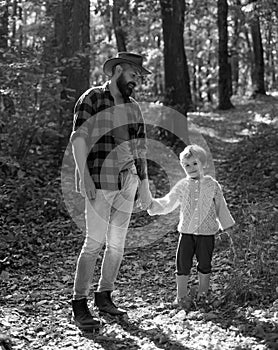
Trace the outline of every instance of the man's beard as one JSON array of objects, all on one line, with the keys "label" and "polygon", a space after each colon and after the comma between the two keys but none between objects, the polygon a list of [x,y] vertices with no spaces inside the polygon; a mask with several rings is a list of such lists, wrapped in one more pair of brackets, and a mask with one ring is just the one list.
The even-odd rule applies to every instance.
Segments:
[{"label": "man's beard", "polygon": [[132,95],[134,87],[136,86],[136,84],[132,82],[127,83],[126,79],[125,79],[123,74],[122,73],[118,79],[117,79],[116,83],[119,90],[122,95],[124,100],[128,100],[131,95]]}]

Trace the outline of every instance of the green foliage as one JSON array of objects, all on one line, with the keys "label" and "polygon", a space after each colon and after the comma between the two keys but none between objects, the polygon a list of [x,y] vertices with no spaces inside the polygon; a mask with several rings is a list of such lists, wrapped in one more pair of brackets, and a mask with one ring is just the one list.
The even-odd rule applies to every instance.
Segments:
[{"label": "green foliage", "polygon": [[[3,93],[9,92],[10,97],[14,102],[15,110],[15,114],[10,114],[7,112],[3,111],[2,128],[1,134],[5,134],[5,140],[2,140],[1,147],[4,153],[16,158],[20,162],[24,161],[28,155],[29,151],[37,152],[39,145],[46,141],[50,142],[57,141],[65,134],[63,108],[60,98],[60,88],[56,73],[46,73],[39,56],[35,55],[33,50],[27,50],[21,54],[13,53],[6,54],[1,64],[0,68],[2,72],[0,79]],[[69,129],[67,133],[63,136],[67,136]]]},{"label": "green foliage", "polygon": [[[236,151],[229,153],[229,163],[222,171],[230,171],[229,180],[231,186],[229,192],[229,197],[236,212],[236,219],[237,225],[232,235],[236,256],[232,253],[234,261],[233,269],[229,275],[222,276],[225,293],[224,301],[231,303],[250,304],[254,305],[273,294],[278,282],[276,275],[277,235],[278,216],[275,207],[278,184],[277,171],[278,171],[277,154],[278,141],[276,136],[275,119],[277,121],[275,110],[271,105],[270,100],[263,111],[254,113],[254,117],[247,125],[245,132],[249,131],[248,136],[239,143]],[[250,118],[252,112],[249,110]]]},{"label": "green foliage", "polygon": [[[130,310],[132,324],[116,325],[108,321],[101,336],[90,343],[78,336],[78,331],[67,325],[68,304],[72,291],[73,272],[82,239],[80,233],[70,219],[64,204],[60,186],[60,170],[61,160],[71,129],[73,100],[69,97],[75,93],[66,89],[63,80],[63,71],[81,68],[83,58],[90,54],[91,84],[101,84],[106,78],[102,72],[102,63],[117,52],[106,1],[99,2],[91,21],[92,44],[90,50],[62,60],[59,52],[61,43],[54,40],[54,28],[55,6],[62,4],[61,0],[33,1],[18,2],[27,12],[29,19],[38,18],[37,22],[31,20],[16,35],[12,46],[9,38],[9,49],[0,49],[0,217],[1,237],[0,258],[1,302],[6,303],[1,315],[8,314],[2,326],[14,335],[18,346],[54,347],[75,346],[77,337],[84,347],[105,346],[110,349],[120,347],[174,348],[188,346],[193,348],[199,340],[197,333],[204,337],[212,333],[214,344],[209,337],[209,345],[213,350],[231,346],[240,349],[267,348],[269,338],[277,345],[277,328],[275,324],[277,317],[277,302],[272,304],[277,295],[277,285],[275,265],[277,258],[277,206],[274,200],[277,190],[277,131],[274,127],[278,103],[268,100],[255,102],[255,110],[264,105],[267,111],[253,113],[239,105],[231,114],[196,114],[200,129],[217,129],[212,140],[208,140],[215,156],[228,201],[237,223],[233,238],[236,255],[231,249],[230,242],[221,241],[225,249],[216,251],[216,271],[212,285],[218,307],[215,312],[204,316],[197,314],[196,319],[184,320],[184,315],[173,310],[171,304],[175,290],[173,273],[177,236],[172,232],[154,246],[127,252],[120,274],[119,285],[122,290],[122,301]],[[196,102],[200,108],[211,108],[210,92],[213,104],[216,100],[217,80],[217,37],[215,1],[188,0],[185,18],[185,45]],[[121,1],[124,28],[128,28],[128,50],[145,53],[147,66],[154,74],[147,79],[139,93],[139,99],[159,101],[163,98],[163,46],[158,1]],[[238,50],[240,61],[240,94],[248,93],[250,85],[250,60],[246,32],[249,18],[248,7],[237,6],[235,1],[230,1],[229,33],[232,40],[234,33],[234,19],[239,17]],[[277,59],[273,44],[277,41],[277,7],[274,0],[257,1],[257,12],[260,16],[266,55],[273,52],[273,66],[267,61],[270,68],[276,67]],[[268,338],[246,318],[237,323],[236,317],[229,317],[233,311],[251,312],[256,307],[261,307],[268,324],[264,325]],[[168,185],[163,172],[149,162],[150,172],[156,180],[157,194],[164,194]],[[132,217],[131,225],[143,227],[148,219],[145,214]],[[82,199],[72,196],[83,216]],[[3,104],[3,96],[10,98],[9,108]],[[242,142],[236,143],[233,138],[241,138]],[[238,328],[229,328],[233,321]],[[161,232],[166,227],[155,228]],[[142,324],[137,329],[138,319]],[[242,335],[243,329],[249,337]]]},{"label": "green foliage", "polygon": [[[273,234],[278,223],[278,216],[274,213],[267,217],[265,215],[265,206],[263,207],[249,205],[246,209],[242,209],[242,214],[238,216],[239,224],[237,228],[238,234],[234,238],[235,250],[237,254],[234,271],[230,275],[225,277],[224,285],[225,301],[244,304],[256,304],[267,296],[271,295],[276,282],[273,279],[276,274],[276,269],[277,239]],[[264,287],[264,293],[262,293],[262,284]]]},{"label": "green foliage", "polygon": [[[232,233],[236,257],[225,232],[216,242],[211,283],[211,310],[207,312],[198,308],[187,313],[182,310],[174,308],[173,303],[176,294],[175,277],[175,255],[179,236],[175,231],[167,229],[177,226],[170,218],[164,226],[155,221],[150,231],[148,214],[140,213],[132,218],[131,227],[143,227],[142,239],[149,240],[152,235],[163,236],[147,247],[126,249],[117,282],[116,303],[128,309],[129,319],[115,321],[108,317],[100,334],[90,338],[79,335],[79,330],[69,322],[70,303],[76,260],[82,244],[83,237],[67,215],[62,201],[58,173],[58,167],[54,167],[51,159],[55,157],[55,147],[49,147],[47,151],[33,157],[33,166],[24,174],[5,180],[5,186],[1,185],[0,206],[1,245],[0,250],[0,275],[1,287],[0,300],[4,306],[1,310],[2,331],[11,334],[15,346],[21,348],[41,348],[48,347],[62,349],[66,346],[86,348],[105,347],[109,349],[126,349],[142,347],[148,349],[173,349],[196,348],[196,343],[203,349],[274,349],[277,344],[277,314],[278,298],[276,265],[277,259],[277,216],[275,190],[277,185],[277,121],[276,111],[277,100],[258,100],[245,106],[236,104],[237,108],[231,112],[215,113],[193,113],[189,116],[204,134],[217,163],[217,177],[223,186],[225,196],[237,223]],[[149,162],[150,174],[155,181],[156,192],[159,197],[168,191],[169,184],[165,172],[154,162]],[[189,280],[192,291],[197,282],[197,274],[194,268]],[[92,286],[96,286],[101,267],[98,263]],[[80,196],[76,203],[82,214],[84,202]]]}]

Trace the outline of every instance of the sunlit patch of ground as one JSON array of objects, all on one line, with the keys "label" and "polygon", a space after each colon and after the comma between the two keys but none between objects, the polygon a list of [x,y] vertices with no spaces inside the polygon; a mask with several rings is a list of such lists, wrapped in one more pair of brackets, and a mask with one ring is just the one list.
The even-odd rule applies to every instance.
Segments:
[{"label": "sunlit patch of ground", "polygon": [[[262,101],[239,100],[234,110],[224,112],[192,113],[188,118],[204,136],[213,157],[217,179],[221,182],[229,206],[238,223],[234,238],[236,257],[227,236],[223,234],[217,237],[211,288],[215,306],[208,314],[195,309],[186,315],[184,311],[173,308],[172,303],[175,296],[175,258],[178,236],[172,220],[158,222],[149,229],[143,230],[142,234],[159,237],[154,243],[137,248],[133,246],[126,251],[116,286],[115,302],[128,309],[128,318],[120,320],[107,317],[103,318],[106,323],[99,334],[83,335],[71,321],[71,309],[70,304],[76,259],[84,237],[69,219],[61,218],[49,222],[42,227],[36,226],[22,229],[17,236],[22,240],[15,245],[14,252],[9,256],[12,263],[1,274],[0,309],[0,331],[10,335],[14,349],[67,350],[89,350],[93,349],[108,350],[155,350],[159,349],[172,350],[274,350],[278,348],[278,334],[277,245],[278,241],[277,226],[277,133],[275,121],[277,108],[276,100],[266,98]],[[158,196],[163,194],[168,185],[157,175],[156,192]],[[192,270],[189,286],[196,287],[197,281],[196,269]],[[99,276],[101,259],[99,258],[93,284],[94,289]],[[144,226],[144,219],[141,215],[139,219],[133,218],[132,225]],[[91,296],[89,305],[93,307]],[[175,166],[170,169],[175,173]]]}]

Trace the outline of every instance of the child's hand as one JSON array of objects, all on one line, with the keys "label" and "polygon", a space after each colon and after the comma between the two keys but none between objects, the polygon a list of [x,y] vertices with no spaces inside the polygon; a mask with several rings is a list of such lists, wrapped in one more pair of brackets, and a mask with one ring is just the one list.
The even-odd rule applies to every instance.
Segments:
[{"label": "child's hand", "polygon": [[152,201],[150,205],[147,210],[148,214],[151,216],[157,215],[156,210],[157,212],[157,207],[156,203],[157,204],[154,198],[152,198]]},{"label": "child's hand", "polygon": [[232,226],[224,230],[224,231],[229,237],[233,237],[235,233],[237,228],[237,224],[236,224]]},{"label": "child's hand", "polygon": [[237,255],[234,243],[233,238],[235,231],[235,227],[233,227],[235,226],[231,227],[225,230],[225,232],[228,236],[230,241],[230,248],[232,252],[233,256],[233,264],[236,265],[237,257]]},{"label": "child's hand", "polygon": [[138,201],[140,204],[140,208],[144,210],[146,210],[150,207],[152,199],[152,196],[149,187],[149,183],[147,179],[143,180],[142,180],[138,190],[139,196]]}]

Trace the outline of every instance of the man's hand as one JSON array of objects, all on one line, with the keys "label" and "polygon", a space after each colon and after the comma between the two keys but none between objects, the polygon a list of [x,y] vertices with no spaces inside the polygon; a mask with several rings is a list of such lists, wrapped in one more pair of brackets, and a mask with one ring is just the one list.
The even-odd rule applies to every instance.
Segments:
[{"label": "man's hand", "polygon": [[152,196],[149,188],[149,184],[147,179],[143,179],[145,180],[142,180],[140,185],[139,186],[139,198],[140,208],[144,210],[146,210],[151,205],[152,201]]},{"label": "man's hand", "polygon": [[84,197],[88,196],[86,197],[90,200],[94,200],[96,197],[96,190],[95,185],[89,173],[87,172],[85,172],[83,177],[80,181],[80,191],[82,196]]}]

